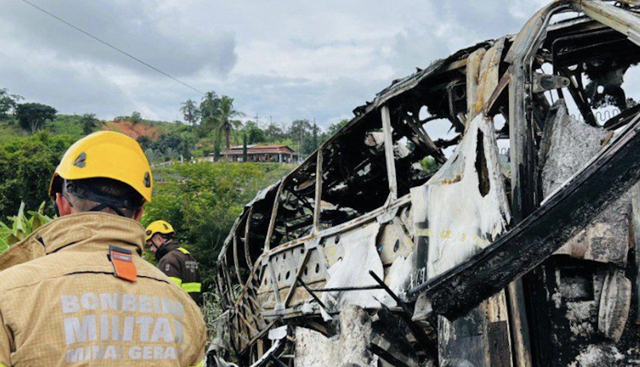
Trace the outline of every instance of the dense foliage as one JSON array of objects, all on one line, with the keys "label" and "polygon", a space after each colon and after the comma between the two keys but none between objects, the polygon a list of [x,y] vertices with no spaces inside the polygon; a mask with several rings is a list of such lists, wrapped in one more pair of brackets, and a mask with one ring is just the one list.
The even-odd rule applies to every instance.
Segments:
[{"label": "dense foliage", "polygon": [[[278,180],[294,167],[285,165],[248,163],[212,163],[206,162],[154,169],[156,184],[153,201],[145,206],[144,225],[159,218],[171,222],[178,231],[180,239],[189,245],[202,265],[206,282],[210,285],[214,278],[215,264],[219,250],[233,223],[245,204],[251,200],[257,191]],[[0,172],[4,173],[0,178],[0,222],[6,223],[0,231],[0,250],[37,227],[55,213],[47,193],[51,176],[63,154],[76,138],[70,135],[54,135],[44,130],[28,137],[14,137],[0,145]],[[39,208],[38,212],[29,212],[30,216],[25,218],[25,208]],[[19,207],[18,217],[14,215]]]},{"label": "dense foliage", "polygon": [[[27,208],[36,208],[44,201],[49,202],[47,191],[51,177],[64,152],[75,140],[74,136],[64,135],[53,135],[43,130],[29,137],[15,137],[0,145],[0,191],[0,221],[14,214],[23,201]],[[53,215],[53,207],[48,203],[43,211],[49,215]]]},{"label": "dense foliage", "polygon": [[[20,103],[24,98],[0,88],[0,253],[51,219],[54,212],[51,201],[47,194],[51,176],[65,151],[73,142],[95,131],[106,129],[124,133],[137,139],[152,165],[156,184],[152,203],[146,203],[142,224],[146,225],[157,219],[167,220],[176,228],[179,239],[190,249],[201,265],[205,291],[212,291],[218,254],[236,218],[259,190],[275,182],[291,170],[295,166],[264,163],[195,163],[212,154],[219,158],[221,151],[232,145],[242,145],[246,157],[248,146],[256,144],[286,144],[295,151],[307,155],[317,149],[320,144],[348,122],[344,120],[331,125],[325,132],[308,119],[299,119],[289,123],[261,123],[257,116],[253,120],[234,108],[234,99],[228,96],[219,96],[213,91],[207,92],[200,102],[187,100],[178,107],[186,123],[147,120],[136,110],[129,116],[119,116],[110,121],[101,121],[92,113],[77,115],[58,114],[54,107],[36,103]],[[222,310],[216,293],[204,293],[206,303],[202,311],[210,327]],[[146,252],[144,258],[155,263],[152,253]],[[165,162],[174,166],[160,167]]]},{"label": "dense foliage", "polygon": [[162,134],[155,140],[153,140],[146,136],[140,136],[137,140],[150,162],[155,163],[165,162],[171,160],[178,160],[181,156],[187,160],[196,155],[198,138],[190,130],[187,126],[181,126],[183,127],[174,129],[174,131]]},{"label": "dense foliage", "polygon": [[[180,239],[191,246],[198,260],[202,262],[206,281],[210,283],[213,279],[218,252],[236,217],[259,190],[279,179],[294,167],[275,164],[205,163],[187,164],[155,169],[156,186],[153,202],[146,205],[143,223],[147,224],[156,219],[163,219],[172,223],[178,231]],[[68,135],[54,135],[44,131],[28,137],[15,137],[0,145],[0,171],[6,173],[0,177],[0,220],[6,223],[0,235],[6,243],[9,233],[22,233],[22,228],[29,229],[24,233],[29,233],[32,226],[27,224],[53,215],[53,208],[47,195],[50,178],[62,155],[76,138]],[[24,217],[25,208],[41,208],[28,218]],[[19,216],[13,216],[20,207]]]},{"label": "dense foliage", "polygon": [[56,109],[50,106],[38,103],[25,103],[17,105],[15,114],[20,126],[24,129],[29,131],[33,134],[38,131],[44,128],[46,121],[51,121],[55,119],[57,113]]},{"label": "dense foliage", "polygon": [[0,118],[6,118],[9,113],[15,112],[17,106],[19,101],[24,98],[18,95],[9,94],[7,88],[2,88],[4,89],[0,89]]},{"label": "dense foliage", "polygon": [[100,125],[100,121],[96,118],[95,114],[89,113],[83,115],[80,119],[80,125],[81,123],[83,129],[83,133],[86,135],[90,134],[97,129]]},{"label": "dense foliage", "polygon": [[145,120],[137,110],[129,116],[115,117],[113,122],[99,120],[92,112],[81,115],[59,115],[53,107],[35,103],[19,103],[23,98],[0,88],[0,197],[0,220],[5,222],[4,233],[21,223],[28,223],[29,218],[16,222],[14,215],[19,207],[23,216],[25,208],[39,208],[43,217],[52,216],[54,211],[47,193],[52,173],[66,149],[76,140],[94,131],[108,129],[128,134],[138,139],[151,164],[185,162],[168,167],[154,167],[156,186],[153,202],[146,205],[143,225],[157,219],[167,220],[177,228],[180,239],[190,246],[203,267],[206,286],[214,280],[215,264],[219,251],[237,216],[259,190],[276,181],[291,170],[293,166],[259,163],[194,163],[211,154],[218,154],[229,145],[242,145],[246,152],[247,146],[258,144],[284,144],[305,155],[314,151],[321,143],[345,124],[347,120],[332,124],[325,133],[315,124],[306,119],[298,119],[289,124],[270,122],[265,125],[258,118],[250,119],[233,107],[233,98],[210,91],[199,102],[188,100],[180,105],[179,109],[188,124]]},{"label": "dense foliage", "polygon": [[145,213],[141,221],[146,225],[158,219],[169,221],[177,231],[178,238],[189,248],[201,264],[205,286],[211,286],[215,275],[215,264],[220,249],[236,218],[241,212],[245,204],[251,200],[259,190],[278,180],[294,167],[291,166],[261,163],[199,163],[173,166],[156,170],[156,186],[153,201],[145,206]]},{"label": "dense foliage", "polygon": [[25,238],[30,234],[41,226],[53,220],[52,218],[44,214],[45,201],[43,202],[37,211],[28,211],[25,215],[25,203],[21,204],[17,215],[8,218],[9,220],[8,224],[4,223],[0,220],[0,254],[5,251],[11,246]]},{"label": "dense foliage", "polygon": [[142,117],[140,112],[136,111],[134,111],[131,115],[129,121],[133,124],[137,124],[141,122],[142,122]]}]

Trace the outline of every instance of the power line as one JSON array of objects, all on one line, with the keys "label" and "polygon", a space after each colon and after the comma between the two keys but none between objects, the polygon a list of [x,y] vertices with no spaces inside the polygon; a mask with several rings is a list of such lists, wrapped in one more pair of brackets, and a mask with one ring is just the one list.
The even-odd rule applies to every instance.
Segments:
[{"label": "power line", "polygon": [[132,59],[169,78],[201,94],[205,94],[205,93],[194,87],[165,72],[134,56],[89,33],[86,31],[51,13],[44,9],[34,4],[27,0],[21,0],[21,1],[46,14],[74,29],[97,41],[118,52]]}]

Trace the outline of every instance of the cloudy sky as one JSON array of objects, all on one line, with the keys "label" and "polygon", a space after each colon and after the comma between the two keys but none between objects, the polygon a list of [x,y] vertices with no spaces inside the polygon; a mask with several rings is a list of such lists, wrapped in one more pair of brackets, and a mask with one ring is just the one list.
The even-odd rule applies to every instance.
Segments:
[{"label": "cloudy sky", "polygon": [[[269,1],[167,0],[28,0],[59,17],[203,91],[213,91],[234,97],[236,107],[250,116],[259,115],[261,121],[287,122],[297,118],[315,119],[322,127],[351,115],[352,109],[368,100],[394,79],[412,73],[416,66],[425,67],[433,60],[480,41],[518,32],[526,20],[549,0],[411,0],[394,2],[378,0]],[[179,104],[189,98],[200,101],[200,94],[138,63],[35,9],[21,0],[0,0],[0,86],[31,101],[49,104],[67,114],[92,112],[105,119],[139,110],[146,119],[180,120]]]}]

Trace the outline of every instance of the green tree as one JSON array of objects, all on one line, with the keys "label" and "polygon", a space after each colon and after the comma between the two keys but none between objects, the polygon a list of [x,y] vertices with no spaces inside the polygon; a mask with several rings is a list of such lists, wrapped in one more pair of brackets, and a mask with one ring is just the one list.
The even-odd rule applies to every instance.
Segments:
[{"label": "green tree", "polygon": [[339,130],[348,124],[350,120],[348,119],[344,119],[336,123],[333,123],[328,127],[327,132],[327,138],[333,135]]},{"label": "green tree", "polygon": [[146,205],[142,223],[146,225],[155,220],[161,219],[169,221],[175,229],[179,240],[187,247],[200,263],[205,288],[210,288],[215,280],[218,254],[237,216],[241,213],[245,204],[251,200],[259,190],[276,181],[290,170],[290,167],[276,164],[238,163],[198,163],[164,167],[153,172],[155,176],[163,176],[166,180],[161,184],[156,185],[152,202]]},{"label": "green tree", "polygon": [[173,159],[177,159],[179,157],[179,153],[174,150],[175,149],[168,147],[170,148],[165,149],[163,153],[164,155],[164,161],[169,161]]},{"label": "green tree", "polygon": [[16,108],[16,116],[19,122],[20,127],[34,134],[43,128],[47,120],[54,120],[57,112],[53,107],[38,103],[25,103],[23,104],[19,104]]},{"label": "green tree", "polygon": [[319,129],[314,119],[314,122],[312,130],[312,142],[314,147],[313,150],[315,150],[317,149],[319,144],[318,139],[318,135],[320,131],[320,127]]},{"label": "green tree", "polygon": [[320,142],[321,143],[327,140],[341,129],[348,124],[350,120],[348,119],[344,119],[340,121],[339,122],[330,124],[330,126],[321,134],[320,139],[319,138]]},{"label": "green tree", "polygon": [[144,152],[145,156],[146,156],[148,161],[152,164],[161,162],[163,157],[163,153],[161,151],[153,149],[154,148],[147,148]]},{"label": "green tree", "polygon": [[243,130],[243,134],[247,135],[247,144],[253,144],[261,142],[265,142],[267,140],[265,131],[260,128],[254,121],[247,121],[244,126]]},{"label": "green tree", "polygon": [[283,139],[285,135],[283,129],[282,129],[274,123],[270,123],[265,131],[264,130],[267,140],[270,142],[274,142],[279,141]]},{"label": "green tree", "polygon": [[207,132],[212,131],[215,127],[217,119],[219,106],[220,104],[220,99],[215,91],[210,91],[206,92],[200,104],[201,128],[201,135],[204,136]]},{"label": "green tree", "polygon": [[183,103],[180,108],[180,111],[183,115],[184,119],[189,125],[194,126],[197,124],[200,114],[200,112],[196,104],[193,100],[189,99]]},{"label": "green tree", "polygon": [[6,118],[8,114],[15,111],[17,107],[19,101],[25,99],[21,96],[13,94],[9,94],[7,89],[0,89],[0,118]]},{"label": "green tree", "polygon": [[235,110],[233,104],[234,99],[227,96],[222,96],[218,109],[216,123],[216,131],[224,132],[227,151],[230,147],[230,131],[241,126],[241,122],[233,119],[241,115],[241,113]]},{"label": "green tree", "polygon": [[136,140],[140,145],[142,147],[143,151],[148,149],[149,148],[150,148],[153,143],[153,142],[149,137],[145,135],[140,135]]},{"label": "green tree", "polygon": [[306,137],[303,147],[302,152],[304,154],[310,154],[316,150],[319,146],[319,139],[320,129],[314,121],[312,126],[310,135]]},{"label": "green tree", "polygon": [[139,123],[142,122],[142,117],[140,112],[136,111],[135,111],[131,114],[130,118],[130,122],[134,125]]},{"label": "green tree", "polygon": [[[41,131],[29,137],[18,137],[10,139],[0,145],[0,196],[0,219],[13,215],[23,201],[27,208],[37,208],[43,201],[50,202],[47,192],[51,177],[64,152],[75,140],[74,136],[64,135],[51,135],[45,131]],[[53,207],[48,204],[45,211],[49,216],[53,214]]]},{"label": "green tree", "polygon": [[299,119],[293,121],[288,131],[288,136],[293,140],[300,140],[309,135],[311,131],[312,127],[311,123],[306,119]]},{"label": "green tree", "polygon": [[213,154],[214,152],[214,161],[219,161],[221,157],[221,153],[220,149],[219,140],[215,140],[217,141],[214,141],[214,149]]},{"label": "green tree", "polygon": [[91,113],[86,113],[81,117],[80,122],[82,126],[84,134],[87,135],[91,133],[100,125],[100,121],[95,117],[95,114]]},{"label": "green tree", "polygon": [[247,140],[247,135],[245,134],[247,133],[243,134],[243,162],[247,162],[248,158]]},{"label": "green tree", "polygon": [[421,163],[423,170],[427,172],[428,173],[434,173],[442,166],[436,162],[432,157],[426,157],[419,163]]},{"label": "green tree", "polygon": [[293,120],[287,134],[289,138],[294,144],[293,148],[301,153],[305,154],[305,143],[310,136],[311,131],[312,127],[311,123],[306,119]]},{"label": "green tree", "polygon": [[187,157],[190,156],[190,147],[191,139],[189,139],[187,134],[175,132],[160,135],[156,141],[149,144],[150,147],[157,151],[161,151],[165,157],[175,158],[180,155]]}]

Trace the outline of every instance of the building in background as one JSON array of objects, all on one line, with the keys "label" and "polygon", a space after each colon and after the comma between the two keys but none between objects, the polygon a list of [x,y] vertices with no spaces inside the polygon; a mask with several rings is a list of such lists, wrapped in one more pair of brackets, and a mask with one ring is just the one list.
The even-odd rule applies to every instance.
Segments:
[{"label": "building in background", "polygon": [[[267,162],[290,163],[298,162],[300,158],[299,154],[295,153],[291,148],[285,145],[249,145],[247,148],[247,162]],[[233,146],[229,149],[221,153],[222,157],[231,162],[243,162],[243,146],[239,146]]]}]

